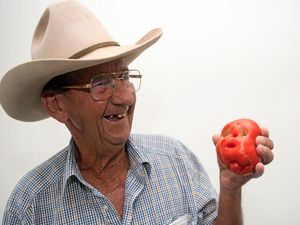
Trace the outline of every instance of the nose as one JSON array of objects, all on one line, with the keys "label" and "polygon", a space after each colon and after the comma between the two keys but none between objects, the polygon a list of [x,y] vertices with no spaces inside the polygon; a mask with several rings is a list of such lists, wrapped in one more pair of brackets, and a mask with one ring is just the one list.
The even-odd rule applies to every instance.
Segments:
[{"label": "nose", "polygon": [[130,105],[134,104],[136,97],[136,92],[127,87],[126,86],[122,80],[116,80],[116,86],[112,96],[111,99],[112,104],[119,105]]}]

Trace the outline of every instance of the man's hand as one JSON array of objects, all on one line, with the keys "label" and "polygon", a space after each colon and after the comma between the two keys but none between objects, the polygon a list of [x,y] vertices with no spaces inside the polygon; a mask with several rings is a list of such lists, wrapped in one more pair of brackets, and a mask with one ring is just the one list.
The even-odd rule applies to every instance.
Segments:
[{"label": "man's hand", "polygon": [[[273,141],[269,137],[269,131],[265,128],[261,128],[261,135],[256,137],[256,148],[258,155],[262,158],[261,162],[257,164],[255,168],[255,172],[250,175],[238,175],[232,172],[222,165],[219,159],[218,161],[220,169],[220,189],[219,206],[218,215],[214,224],[215,225],[241,225],[243,224],[241,204],[241,190],[243,185],[251,179],[259,177],[264,173],[264,166],[272,161],[274,157],[272,151],[274,147]],[[213,135],[213,142],[216,144],[219,139],[220,135]]]},{"label": "man's hand", "polygon": [[[237,191],[247,182],[251,179],[254,178],[260,177],[264,172],[264,166],[268,164],[273,160],[274,156],[272,151],[274,147],[273,141],[269,138],[269,133],[268,129],[264,128],[261,128],[261,135],[256,137],[256,145],[257,145],[256,149],[258,154],[261,158],[261,162],[256,165],[254,174],[249,175],[245,175],[243,176],[234,174],[222,165],[222,163],[218,160],[219,165],[220,169],[220,183],[221,187],[228,191]],[[213,141],[216,146],[216,144],[220,136],[218,135],[214,135],[213,137]]]}]

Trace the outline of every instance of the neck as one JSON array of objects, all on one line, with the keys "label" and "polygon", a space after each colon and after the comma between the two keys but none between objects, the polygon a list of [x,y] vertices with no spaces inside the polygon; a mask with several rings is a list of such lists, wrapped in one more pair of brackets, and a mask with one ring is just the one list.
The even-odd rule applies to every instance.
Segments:
[{"label": "neck", "polygon": [[101,175],[105,173],[106,172],[116,172],[120,169],[121,171],[124,167],[124,165],[127,165],[127,158],[128,160],[127,153],[124,147],[116,151],[106,152],[103,154],[97,152],[83,151],[79,150],[77,155],[76,158],[77,163],[81,171],[89,171],[93,173],[97,176],[95,177],[101,178]]},{"label": "neck", "polygon": [[128,154],[126,150],[125,144],[115,145],[103,140],[103,138],[90,135],[80,135],[76,132],[71,133],[77,146],[76,160],[80,170],[80,172],[85,181],[93,186],[109,199],[122,219],[124,200],[125,186],[127,174],[130,166],[130,162]]},{"label": "neck", "polygon": [[[89,170],[97,173],[95,174],[100,174],[107,170],[111,170],[115,168],[122,168],[122,166],[127,159],[127,153],[125,147],[125,145],[121,146],[104,146],[103,143],[87,142],[80,141],[74,137],[75,142],[77,146],[78,150],[76,154],[76,160],[79,167],[81,171]],[[92,146],[86,143],[93,143]]]}]

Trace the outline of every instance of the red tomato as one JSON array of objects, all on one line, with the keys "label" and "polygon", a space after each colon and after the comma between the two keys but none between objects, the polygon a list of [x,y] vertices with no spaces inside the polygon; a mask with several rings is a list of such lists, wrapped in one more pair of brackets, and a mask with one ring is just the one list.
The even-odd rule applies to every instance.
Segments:
[{"label": "red tomato", "polygon": [[254,172],[256,164],[261,161],[261,160],[257,153],[256,148],[255,140],[257,136],[261,134],[260,128],[257,123],[249,119],[239,119],[229,123],[225,125],[221,133],[221,136],[217,143],[216,148],[218,157],[225,167],[226,167],[231,171],[239,175],[250,174]]}]

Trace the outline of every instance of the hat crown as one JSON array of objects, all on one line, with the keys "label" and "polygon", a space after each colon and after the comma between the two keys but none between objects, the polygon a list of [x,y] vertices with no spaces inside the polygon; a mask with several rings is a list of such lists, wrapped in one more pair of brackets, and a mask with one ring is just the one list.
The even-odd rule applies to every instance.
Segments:
[{"label": "hat crown", "polygon": [[31,54],[33,60],[39,59],[60,58],[68,58],[80,51],[93,45],[100,43],[113,41],[113,39],[101,23],[91,11],[76,0],[68,0],[60,2],[51,5],[45,10],[37,25],[32,41]]},{"label": "hat crown", "polygon": [[128,65],[145,50],[155,43],[162,36],[162,30],[158,28],[151,30],[139,40],[136,44],[132,45],[121,46],[115,42],[94,14],[76,0],[65,0],[51,5],[46,9],[37,25],[32,42],[32,61],[23,63],[13,68],[6,73],[1,80],[0,85],[0,101],[3,108],[8,115],[18,120],[25,121],[37,121],[50,117],[41,104],[41,95],[43,88],[49,80],[58,75],[104,63],[121,58]]}]

